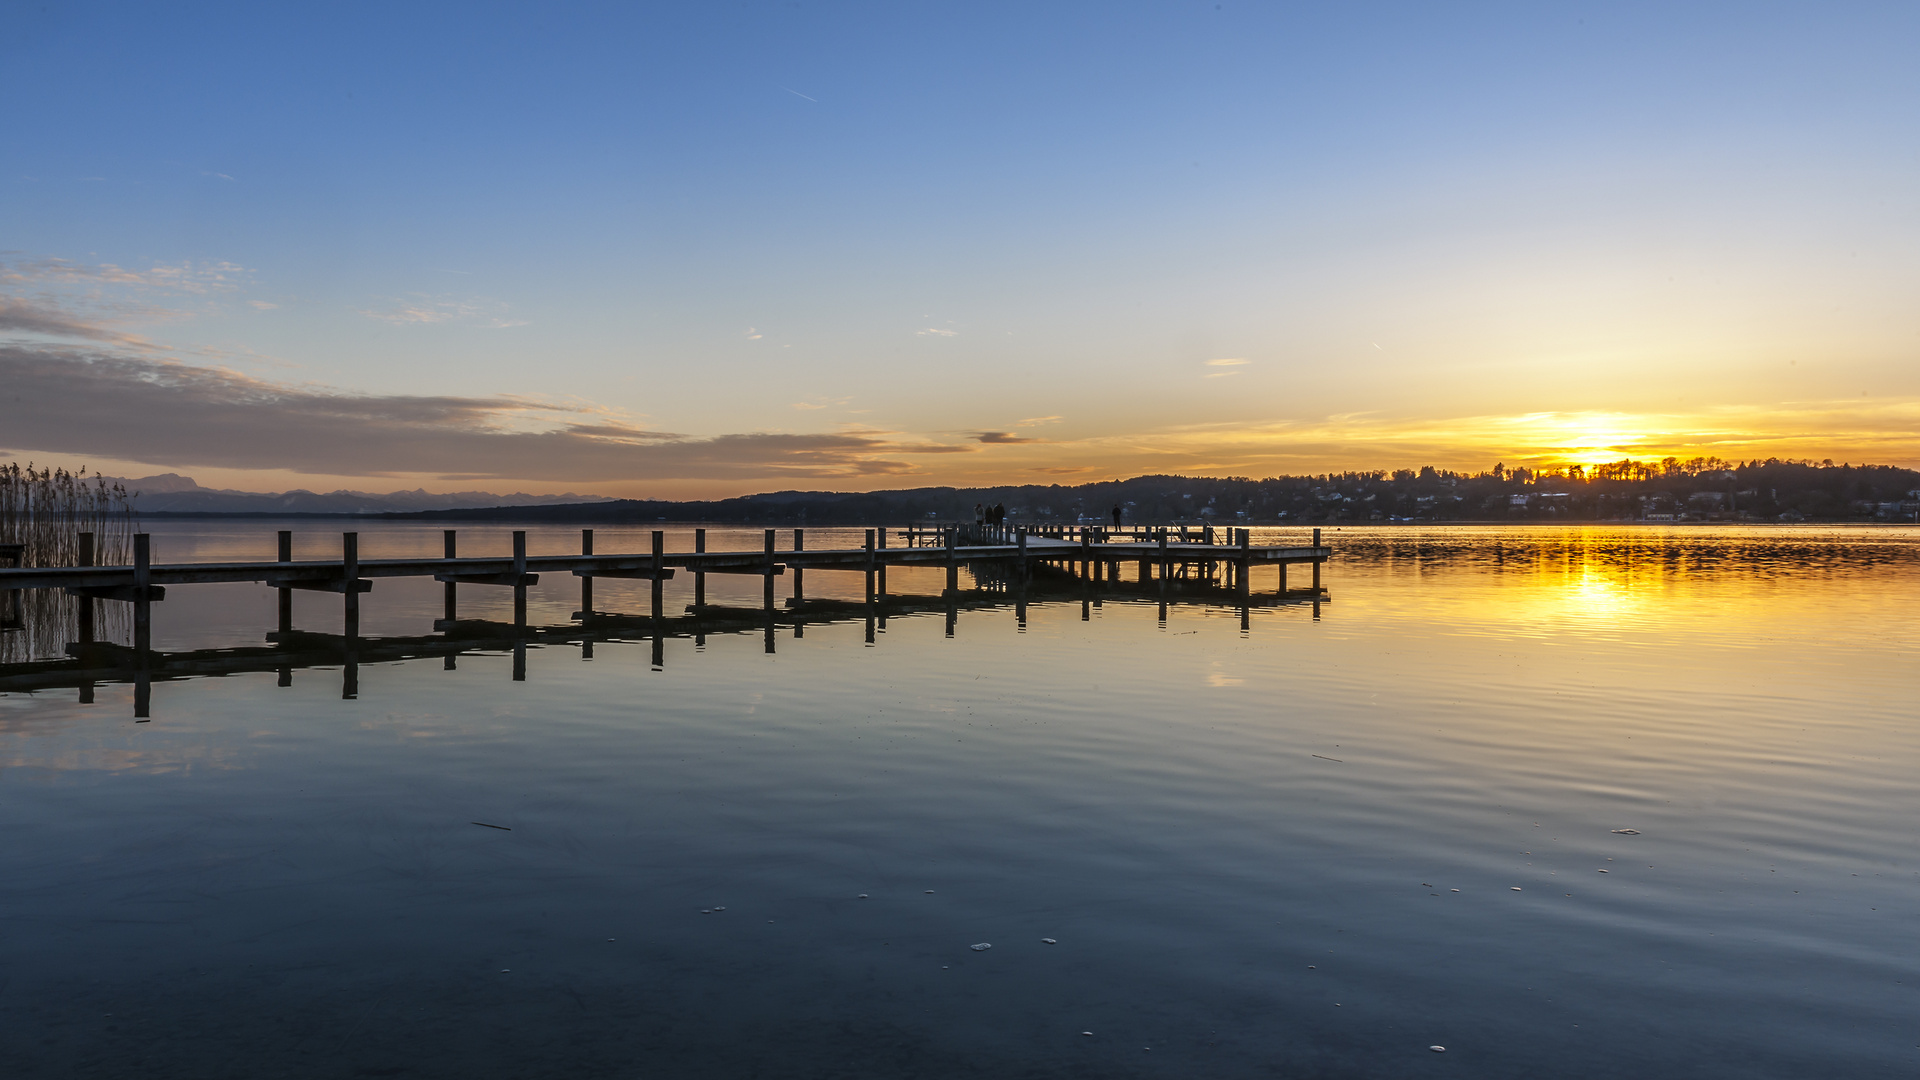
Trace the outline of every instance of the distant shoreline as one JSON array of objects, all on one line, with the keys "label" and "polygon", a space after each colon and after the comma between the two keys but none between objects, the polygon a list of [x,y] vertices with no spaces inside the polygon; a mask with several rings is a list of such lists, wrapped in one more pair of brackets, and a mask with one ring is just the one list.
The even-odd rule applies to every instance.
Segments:
[{"label": "distant shoreline", "polygon": [[[240,512],[186,511],[134,512],[136,520],[350,520],[406,522],[457,521],[483,523],[526,523],[552,525],[677,526],[844,528],[873,526],[877,521],[827,522],[800,516],[749,521],[732,521],[701,518],[645,518],[628,515],[596,518],[585,516],[549,517],[542,512],[558,508],[538,507],[515,513],[515,508],[368,513],[326,512]],[[1122,528],[1143,526],[1196,529],[1212,524],[1214,528],[1318,528],[1322,529],[1420,527],[1559,527],[1579,525],[1666,527],[1741,526],[1789,529],[1813,526],[1914,527],[1916,522],[1846,519],[1812,519],[1788,522],[1760,520],[1695,520],[1655,521],[1620,519],[1492,519],[1350,521],[1158,522],[1127,522]],[[1073,521],[1052,520],[1044,522],[1012,522],[1012,526],[1079,525]],[[902,520],[901,525],[946,524],[958,519]]]}]

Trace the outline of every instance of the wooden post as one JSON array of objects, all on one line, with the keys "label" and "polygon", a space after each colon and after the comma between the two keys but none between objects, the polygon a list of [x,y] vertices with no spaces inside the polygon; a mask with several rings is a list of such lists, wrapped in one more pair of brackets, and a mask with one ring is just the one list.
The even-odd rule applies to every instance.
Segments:
[{"label": "wooden post", "polygon": [[[444,620],[450,624],[457,619],[457,585],[449,580],[443,585],[444,605]],[[450,560],[457,558],[456,529],[443,530],[443,557]],[[449,573],[453,572],[455,568],[449,567]]]},{"label": "wooden post", "polygon": [[151,537],[145,532],[134,532],[132,544],[132,648],[145,652],[151,645],[154,632],[154,603],[146,598],[146,591],[154,582],[154,548]]},{"label": "wooden post", "polygon": [[[696,569],[694,576],[695,582],[695,596],[694,605],[697,612],[705,607],[705,571]],[[695,553],[702,553],[706,552],[706,531],[703,527],[695,530]]]},{"label": "wooden post", "polygon": [[146,532],[134,535],[134,647],[136,652],[137,670],[135,714],[137,719],[150,718],[150,688],[151,604],[148,594],[151,579],[150,536]]},{"label": "wooden post", "polygon": [[[581,598],[580,605],[583,621],[591,617],[593,610],[593,575],[588,573],[581,576]],[[594,555],[594,546],[593,529],[582,529],[582,556],[590,556]],[[585,644],[587,658],[591,658],[592,643],[588,640]]]},{"label": "wooden post", "polygon": [[1248,597],[1251,560],[1250,551],[1250,530],[1241,529],[1239,533],[1240,556],[1236,572],[1237,590],[1243,601]]},{"label": "wooden post", "polygon": [[[97,600],[91,597],[76,597],[77,630],[79,641],[83,644],[92,644],[95,639],[95,612]],[[95,566],[95,533],[82,531],[78,536],[79,544],[78,565],[85,567]]]},{"label": "wooden post", "polygon": [[763,601],[765,624],[765,651],[770,654],[775,651],[775,609],[774,602],[775,530],[767,529],[764,534],[764,591]]},{"label": "wooden post", "polygon": [[[945,531],[947,578],[946,590],[950,596],[958,592],[958,575],[956,538],[957,526],[949,524]],[[952,607],[950,603],[949,608],[951,613]]]},{"label": "wooden post", "polygon": [[359,564],[356,532],[343,532],[342,539],[343,575],[346,586],[343,593],[349,600],[348,606],[356,618],[358,613],[358,590],[353,586],[357,585]]},{"label": "wooden post", "polygon": [[1159,566],[1158,570],[1162,591],[1164,592],[1167,583],[1169,562],[1168,557],[1168,530],[1163,526],[1158,533],[1158,558]]},{"label": "wooden post", "polygon": [[651,594],[651,617],[657,633],[661,629],[664,616],[664,531],[656,530],[651,533],[651,543],[653,576]]},{"label": "wooden post", "polygon": [[1022,525],[1017,532],[1017,540],[1019,556],[1018,561],[1018,572],[1023,583],[1030,573],[1030,565],[1028,559],[1028,529]]},{"label": "wooden post", "polygon": [[866,529],[864,538],[865,560],[865,574],[866,644],[873,645],[875,638],[876,533],[874,529]]},{"label": "wooden post", "polygon": [[[883,600],[887,592],[886,564],[882,561],[877,568],[877,575],[876,588],[878,596]],[[876,545],[878,550],[885,550],[887,546],[887,530],[884,526],[876,529]],[[884,613],[881,624],[884,629]]]},{"label": "wooden post", "polygon": [[[797,564],[791,567],[793,577],[793,600],[802,602],[804,598],[803,584],[804,576],[804,570]],[[798,553],[804,550],[804,529],[796,528],[793,532],[793,552]]]},{"label": "wooden post", "polygon": [[[278,644],[283,650],[289,646],[288,639],[292,631],[293,589],[283,587],[277,589],[277,624],[279,636]],[[290,563],[292,559],[292,531],[280,529],[277,534],[277,562]],[[277,672],[277,687],[291,687],[293,668],[289,665],[280,667]]]},{"label": "wooden post", "polygon": [[342,697],[348,700],[357,698],[357,671],[359,624],[358,557],[356,532],[343,532],[342,537],[343,574],[345,589],[343,599],[343,628],[344,650]]},{"label": "wooden post", "polygon": [[526,605],[527,595],[524,580],[526,572],[526,533],[523,529],[512,532],[512,574],[514,582],[514,624],[517,632],[524,630],[526,622]]},{"label": "wooden post", "polygon": [[[76,596],[75,600],[77,638],[81,645],[92,645],[95,639],[95,613],[97,599],[86,596]],[[96,558],[95,535],[91,532],[82,532],[78,534],[79,547],[77,564],[84,567],[94,567]],[[78,704],[93,704],[95,699],[93,682],[87,681],[78,686]],[[7,599],[19,606],[23,594],[19,590],[7,593]]]},{"label": "wooden post", "polygon": [[1083,584],[1090,580],[1092,576],[1092,564],[1090,548],[1090,537],[1085,529],[1081,529],[1079,537],[1080,543],[1080,565],[1079,569]]},{"label": "wooden post", "polygon": [[1317,527],[1313,532],[1313,546],[1316,550],[1312,566],[1312,590],[1317,599],[1321,589],[1321,560],[1318,555],[1318,550],[1321,545],[1321,530]]}]

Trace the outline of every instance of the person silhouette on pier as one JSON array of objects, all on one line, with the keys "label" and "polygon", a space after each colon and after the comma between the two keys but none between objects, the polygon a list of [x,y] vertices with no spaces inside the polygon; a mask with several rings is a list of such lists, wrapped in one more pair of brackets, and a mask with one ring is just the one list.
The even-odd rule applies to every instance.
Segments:
[{"label": "person silhouette on pier", "polygon": [[1122,525],[1122,509],[1119,504],[1114,504],[1111,511],[1112,523],[1116,528]]}]

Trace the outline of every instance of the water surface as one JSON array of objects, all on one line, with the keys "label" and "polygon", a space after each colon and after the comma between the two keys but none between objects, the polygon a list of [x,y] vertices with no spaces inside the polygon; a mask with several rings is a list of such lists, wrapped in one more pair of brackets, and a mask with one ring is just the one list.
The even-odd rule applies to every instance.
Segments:
[{"label": "water surface", "polygon": [[[869,645],[860,620],[783,629],[771,655],[757,632],[645,641],[529,649],[522,682],[505,652],[362,666],[351,701],[336,669],[160,682],[148,724],[133,720],[129,686],[0,694],[0,1055],[10,1076],[1159,1076],[1910,1076],[1920,1064],[1916,708],[1920,532],[1894,529],[1412,528],[1331,530],[1330,603],[1235,607],[1102,597],[989,607],[889,621]],[[258,646],[276,618],[270,589],[238,585],[181,587],[155,608],[156,649]],[[157,561],[272,556],[272,524],[187,523],[154,528]],[[362,635],[427,635],[442,602],[437,584],[382,579],[363,602]],[[439,530],[360,527],[362,558],[439,553]],[[530,599],[530,621],[564,624],[579,605],[572,578],[546,577]],[[645,613],[647,583],[599,581],[596,607]],[[340,598],[300,594],[297,624],[337,634]],[[463,617],[507,618],[508,590],[462,587]],[[759,578],[712,576],[710,601],[757,604]],[[858,575],[808,571],[808,595],[859,598]],[[506,529],[462,529],[462,554],[505,551]],[[893,591],[937,594],[940,570],[894,570]],[[301,523],[299,558],[333,554],[338,534]],[[645,531],[600,529],[598,551],[645,550]],[[534,531],[534,553],[577,551],[577,531]],[[714,531],[711,547],[759,547],[759,533]],[[855,542],[810,529],[808,547]]]}]

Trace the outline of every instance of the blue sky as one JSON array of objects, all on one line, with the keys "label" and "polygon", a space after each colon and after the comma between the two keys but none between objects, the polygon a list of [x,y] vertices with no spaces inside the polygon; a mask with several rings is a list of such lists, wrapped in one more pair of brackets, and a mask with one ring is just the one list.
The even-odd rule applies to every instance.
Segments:
[{"label": "blue sky", "polygon": [[[1680,454],[1832,456],[1920,465],[1920,137],[1920,9],[1910,5],[1195,5],[324,6],[18,5],[0,42],[0,91],[13,104],[0,154],[0,286],[15,384],[55,388],[69,369],[132,417],[52,425],[42,401],[0,400],[0,450],[127,471],[173,469],[238,487],[514,486],[661,495],[1193,472],[1242,474]],[[291,409],[328,418],[282,448],[237,445]],[[327,427],[369,451],[329,451]]]}]

